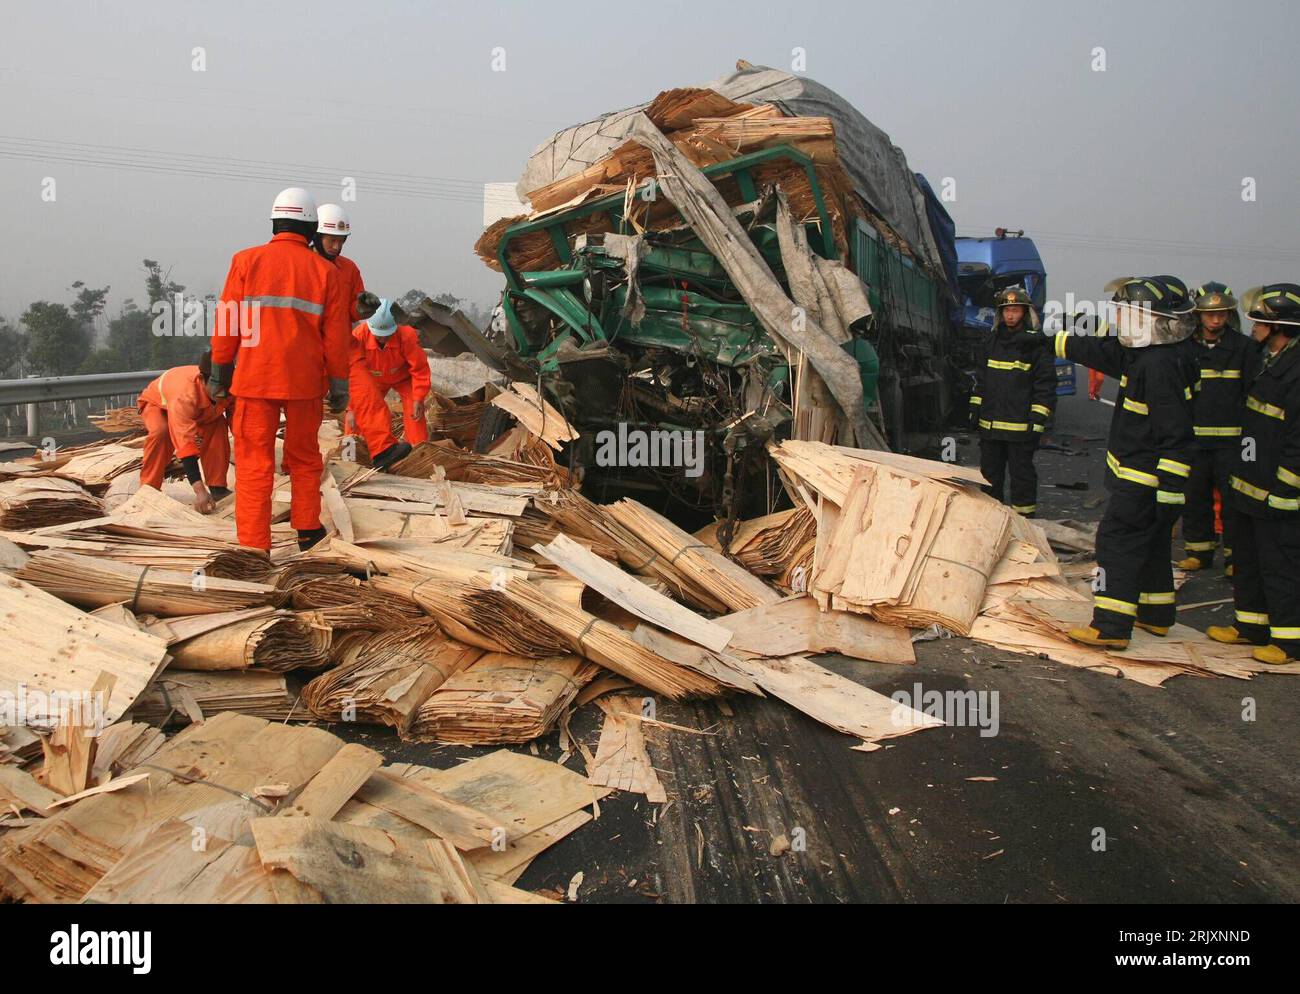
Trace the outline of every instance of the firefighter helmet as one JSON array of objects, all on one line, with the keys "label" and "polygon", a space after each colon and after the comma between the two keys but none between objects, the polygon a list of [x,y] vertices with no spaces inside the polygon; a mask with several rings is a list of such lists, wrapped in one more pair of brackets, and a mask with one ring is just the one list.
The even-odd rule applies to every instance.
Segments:
[{"label": "firefighter helmet", "polygon": [[[1242,300],[1248,316],[1252,321],[1270,324],[1285,325],[1293,328],[1300,325],[1300,285],[1292,283],[1276,283],[1250,289],[1243,296]],[[1291,330],[1289,334],[1298,334]]]},{"label": "firefighter helmet", "polygon": [[1231,289],[1221,282],[1210,281],[1196,288],[1193,294],[1194,307],[1198,311],[1235,311],[1237,307],[1237,301]]},{"label": "firefighter helmet", "polygon": [[1003,324],[1003,308],[1010,306],[1020,306],[1025,308],[1025,318],[1021,325],[1025,329],[1035,331],[1039,330],[1040,325],[1037,313],[1030,296],[1026,289],[1020,286],[1011,286],[1005,288],[994,296],[994,305],[996,316],[993,325],[995,329]]},{"label": "firefighter helmet", "polygon": [[1113,300],[1117,306],[1116,332],[1121,344],[1130,348],[1170,344],[1186,339],[1194,331],[1190,305],[1185,287],[1176,277],[1122,277],[1107,284],[1106,289],[1114,294]]}]

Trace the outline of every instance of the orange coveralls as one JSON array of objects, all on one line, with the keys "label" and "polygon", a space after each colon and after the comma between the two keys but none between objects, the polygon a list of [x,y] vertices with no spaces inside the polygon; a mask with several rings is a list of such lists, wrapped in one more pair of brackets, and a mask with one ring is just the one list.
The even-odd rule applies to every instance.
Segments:
[{"label": "orange coveralls", "polygon": [[229,399],[212,402],[197,364],[172,368],[150,383],[140,395],[137,404],[148,432],[144,448],[141,485],[160,489],[167,469],[174,455],[178,458],[200,457],[203,480],[210,487],[225,487],[230,456],[228,428],[231,404]]},{"label": "orange coveralls", "polygon": [[332,261],[339,273],[343,287],[344,299],[348,302],[350,323],[354,323],[359,320],[357,298],[366,289],[358,266],[350,259],[340,255]]},{"label": "orange coveralls", "polygon": [[[237,472],[236,523],[240,544],[269,551],[275,444],[281,411],[285,415],[284,460],[291,478],[291,525],[300,532],[320,528],[320,484],[324,464],[316,439],[323,416],[323,392],[327,380],[347,377],[349,312],[338,270],[309,247],[306,237],[286,232],[275,235],[270,242],[235,254],[221,296],[212,343],[213,364],[236,364],[231,391],[235,399],[232,425]],[[238,327],[230,320],[238,314]]]},{"label": "orange coveralls", "polygon": [[428,440],[427,420],[413,416],[413,406],[427,397],[432,385],[427,356],[420,347],[416,328],[400,325],[394,334],[384,339],[377,339],[363,322],[352,331],[350,378],[350,406],[357,429],[365,440],[372,458],[396,444],[391,428],[391,416],[384,398],[389,389],[395,389],[402,401],[405,439],[411,446]]}]

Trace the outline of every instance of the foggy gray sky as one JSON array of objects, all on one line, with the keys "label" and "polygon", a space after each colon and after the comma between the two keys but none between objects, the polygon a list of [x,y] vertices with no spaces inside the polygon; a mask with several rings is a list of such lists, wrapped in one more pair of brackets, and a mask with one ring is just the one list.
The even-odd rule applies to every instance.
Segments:
[{"label": "foggy gray sky", "polygon": [[[356,231],[345,252],[359,263],[369,289],[394,296],[416,286],[489,303],[500,282],[471,252],[482,226],[481,183],[516,179],[531,149],[561,127],[723,74],[739,58],[788,70],[795,45],[807,51],[807,75],[837,90],[886,131],[936,187],[945,175],[956,179],[958,233],[987,235],[996,224],[1028,230],[1046,257],[1049,297],[1098,296],[1103,282],[1117,274],[1173,272],[1193,284],[1216,277],[1235,287],[1300,278],[1300,135],[1294,104],[1300,85],[1300,11],[1286,3],[811,2],[602,4],[566,3],[235,2],[10,3],[0,35],[0,195],[3,205],[0,316],[14,320],[35,299],[68,300],[73,280],[112,286],[108,311],[144,294],[140,259],[157,259],[193,291],[219,291],[231,254],[270,237],[267,215],[274,193],[307,177],[318,202],[338,201],[342,176],[358,177],[358,201],[347,205]],[[48,175],[57,181],[57,201],[42,202],[40,182]],[[122,149],[157,151],[154,172]],[[1257,202],[1242,202],[1242,178],[1257,181]],[[491,51],[504,46],[507,71],[491,71]],[[1090,68],[1095,46],[1106,48],[1107,71]],[[195,46],[206,49],[206,72],[190,69]]]}]

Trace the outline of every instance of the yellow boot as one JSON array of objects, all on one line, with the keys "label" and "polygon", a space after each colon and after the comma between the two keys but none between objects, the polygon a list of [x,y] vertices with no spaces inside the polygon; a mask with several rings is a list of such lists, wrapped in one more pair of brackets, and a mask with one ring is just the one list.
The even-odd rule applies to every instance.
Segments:
[{"label": "yellow boot", "polygon": [[1239,645],[1251,644],[1250,640],[1240,634],[1234,626],[1209,626],[1206,631],[1206,635],[1211,639],[1220,643]]},{"label": "yellow boot", "polygon": [[1230,578],[1234,575],[1234,567],[1230,564],[1225,566],[1224,572],[1224,576]]},{"label": "yellow boot", "polygon": [[1091,627],[1084,628],[1071,628],[1067,634],[1070,639],[1081,644],[1102,648],[1115,649],[1127,649],[1130,640],[1126,638],[1103,638],[1098,629]]},{"label": "yellow boot", "polygon": [[1176,563],[1177,568],[1187,571],[1196,571],[1203,568],[1203,562],[1198,558],[1193,556],[1189,556]]},{"label": "yellow boot", "polygon": [[1170,626],[1160,626],[1141,621],[1135,621],[1135,626],[1141,629],[1159,637],[1166,637],[1170,629]]},{"label": "yellow boot", "polygon": [[1283,649],[1276,645],[1270,644],[1263,646],[1259,646],[1254,649],[1252,655],[1256,661],[1267,664],[1280,665],[1295,661],[1289,657]]}]

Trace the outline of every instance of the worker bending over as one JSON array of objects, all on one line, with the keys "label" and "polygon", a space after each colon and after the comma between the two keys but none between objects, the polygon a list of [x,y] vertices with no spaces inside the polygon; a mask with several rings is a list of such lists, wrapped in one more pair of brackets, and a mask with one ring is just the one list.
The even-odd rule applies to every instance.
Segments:
[{"label": "worker bending over", "polygon": [[1282,283],[1249,290],[1243,298],[1256,338],[1262,338],[1265,348],[1251,359],[1241,424],[1242,434],[1230,477],[1230,492],[1224,499],[1225,526],[1232,520],[1235,626],[1210,627],[1206,634],[1220,642],[1257,645],[1252,655],[1259,662],[1278,664],[1300,660],[1300,347],[1300,284]]},{"label": "worker bending over", "polygon": [[138,408],[148,433],[144,444],[141,485],[161,489],[166,471],[174,456],[179,459],[195,494],[195,509],[203,514],[210,514],[216,503],[230,492],[226,487],[230,453],[229,431],[230,398],[214,401],[209,395],[206,382],[212,370],[211,353],[205,352],[198,365],[179,366],[168,370],[148,384],[138,399]]},{"label": "worker bending over", "polygon": [[1042,337],[1029,294],[1021,287],[1009,287],[995,297],[996,318],[977,362],[975,391],[971,398],[971,420],[980,432],[980,471],[988,482],[985,491],[1000,501],[1004,501],[1004,475],[1010,474],[1010,506],[1016,513],[1032,517],[1036,511],[1037,475],[1033,460],[1041,435],[1055,408],[1056,380],[1052,359],[1042,345],[1023,340],[1023,335]]},{"label": "worker bending over", "polygon": [[1096,536],[1098,571],[1092,626],[1070,629],[1069,638],[1087,645],[1122,648],[1128,644],[1134,624],[1157,635],[1166,635],[1176,616],[1171,559],[1171,530],[1184,506],[1184,489],[1192,467],[1192,387],[1196,374],[1187,351],[1179,345],[1191,332],[1192,322],[1188,299],[1162,278],[1124,279],[1110,283],[1117,309],[1116,336],[1102,338],[1079,336],[1064,330],[1055,337],[1055,354],[1119,380],[1119,389],[1108,441],[1106,485],[1111,494]]},{"label": "worker bending over", "polygon": [[344,298],[348,304],[350,324],[360,320],[359,307],[359,298],[366,291],[359,267],[349,258],[340,254],[351,233],[350,221],[342,208],[334,203],[319,206],[317,213],[317,228],[313,243],[316,251],[335,266],[339,273],[342,285]]},{"label": "worker bending over", "polygon": [[[320,519],[323,460],[317,441],[326,389],[332,411],[344,411],[348,401],[348,308],[338,270],[309,247],[318,227],[315,200],[301,188],[287,188],[276,197],[271,214],[273,236],[269,243],[246,249],[234,255],[220,299],[217,325],[212,340],[213,369],[208,392],[215,398],[235,396],[232,428],[238,479],[235,505],[237,536],[242,545],[269,551],[276,437],[282,412],[284,416],[284,462],[291,479],[290,519],[304,550],[325,536]],[[234,314],[238,314],[238,328],[230,326]]]},{"label": "worker bending over", "polygon": [[[392,301],[382,299],[376,312],[352,331],[350,376],[351,410],[357,429],[365,440],[374,466],[384,470],[411,452],[412,446],[428,440],[425,404],[431,386],[431,377],[427,357],[419,344],[418,333],[413,327],[398,324],[392,313]],[[391,415],[385,399],[390,388],[396,390],[402,402],[405,441],[399,443],[392,433]]]},{"label": "worker bending over", "polygon": [[[1197,289],[1193,298],[1199,322],[1197,330],[1187,344],[1200,373],[1193,407],[1195,444],[1183,518],[1185,557],[1177,565],[1189,571],[1210,568],[1218,543],[1215,531],[1215,489],[1224,501],[1229,491],[1229,479],[1239,451],[1242,433],[1241,414],[1245,369],[1249,356],[1257,351],[1249,339],[1241,333],[1236,300],[1225,284],[1210,282]],[[1223,554],[1226,574],[1231,575],[1232,538],[1230,516],[1223,514]]]}]

